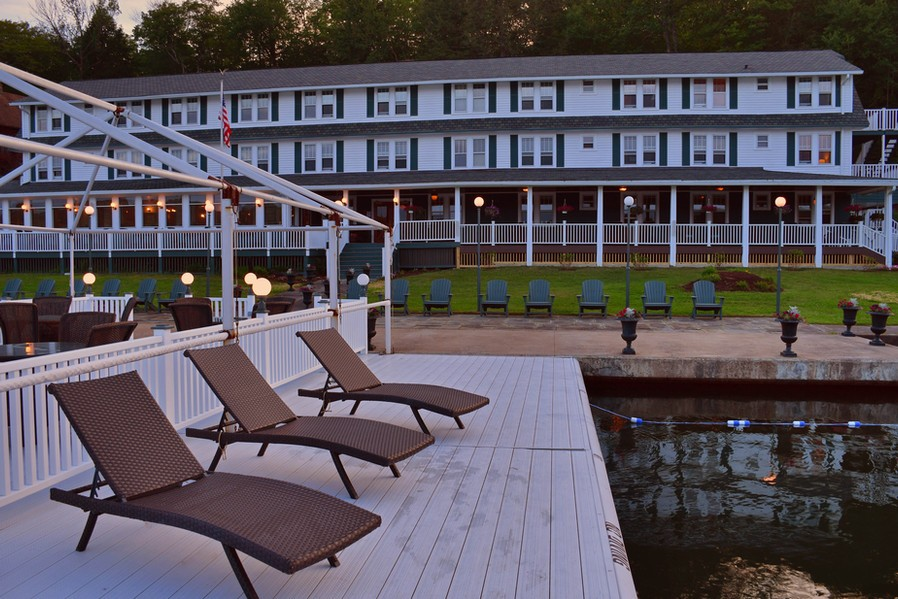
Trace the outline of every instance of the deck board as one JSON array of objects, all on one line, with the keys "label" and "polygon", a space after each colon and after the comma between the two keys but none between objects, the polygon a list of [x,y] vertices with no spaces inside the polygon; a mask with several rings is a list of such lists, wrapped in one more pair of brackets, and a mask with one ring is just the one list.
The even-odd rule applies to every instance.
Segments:
[{"label": "deck board", "polygon": [[[613,564],[606,523],[617,524],[579,369],[574,359],[488,356],[371,356],[363,358],[381,379],[451,385],[490,396],[490,405],[463,417],[465,428],[460,430],[452,419],[424,412],[437,443],[398,465],[402,475],[395,479],[390,470],[347,457],[343,462],[361,497],[353,503],[380,514],[384,525],[341,553],[339,569],[320,562],[289,577],[247,557],[243,562],[261,597],[289,598],[380,597],[631,597],[632,581],[626,568]],[[86,553],[73,551],[86,516],[76,509],[44,500],[9,518],[0,517],[0,597],[241,597],[241,591],[218,544],[204,537],[176,529],[108,516],[101,517]],[[231,445],[218,470],[273,477],[298,483],[349,500],[327,451],[273,445],[262,458],[255,456],[259,446]],[[417,426],[410,409],[399,404],[368,402],[357,415],[413,428]],[[313,398],[296,397],[295,388],[321,386],[325,376],[315,372],[280,393],[298,414],[315,415],[321,404]],[[211,441],[186,440],[202,464],[209,464],[215,447]],[[348,415],[352,402],[332,403],[329,415]]]}]

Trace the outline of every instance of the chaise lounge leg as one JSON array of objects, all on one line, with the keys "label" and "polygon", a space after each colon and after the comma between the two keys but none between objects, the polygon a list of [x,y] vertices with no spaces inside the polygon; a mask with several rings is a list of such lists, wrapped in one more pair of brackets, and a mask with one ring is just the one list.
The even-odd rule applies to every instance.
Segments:
[{"label": "chaise lounge leg", "polygon": [[413,407],[412,410],[413,414],[419,425],[422,431],[426,434],[431,434],[428,428],[422,418],[418,409]]},{"label": "chaise lounge leg", "polygon": [[210,472],[214,472],[224,452],[224,447],[221,445],[219,445],[214,456],[212,461],[207,471]]},{"label": "chaise lounge leg", "polygon": [[354,404],[350,412],[350,415],[355,415],[357,410],[360,405],[361,401],[357,399]]},{"label": "chaise lounge leg", "polygon": [[99,514],[96,512],[90,512],[82,534],[76,547],[76,551],[80,552],[85,551],[94,530]]},{"label": "chaise lounge leg", "polygon": [[345,487],[351,498],[358,499],[358,495],[346,472],[339,455],[335,452],[330,452],[334,463],[340,477]]},{"label": "chaise lounge leg", "polygon": [[337,567],[341,564],[336,556],[337,555],[335,555],[327,557],[329,564],[333,567]]},{"label": "chaise lounge leg", "polygon": [[402,476],[399,470],[395,464],[390,464],[390,468],[394,476],[394,477],[398,478]]},{"label": "chaise lounge leg", "polygon": [[258,454],[257,452],[257,457],[263,457],[269,445],[269,443],[263,443],[259,450]]},{"label": "chaise lounge leg", "polygon": [[235,550],[231,547],[223,544],[223,548],[234,573],[247,599],[258,599],[258,595],[255,590]]},{"label": "chaise lounge leg", "polygon": [[459,429],[464,429],[465,427],[463,423],[460,418],[461,417],[455,416],[454,415],[454,419]]}]

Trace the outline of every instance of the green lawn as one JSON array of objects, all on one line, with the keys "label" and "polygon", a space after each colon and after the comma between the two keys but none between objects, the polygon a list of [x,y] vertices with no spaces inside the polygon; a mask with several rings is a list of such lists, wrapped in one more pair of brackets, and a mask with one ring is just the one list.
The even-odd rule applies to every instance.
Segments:
[{"label": "green lawn", "polygon": [[[865,308],[871,303],[886,302],[898,307],[898,273],[881,270],[801,269],[788,267],[782,270],[782,307],[798,306],[805,319],[812,323],[839,324],[843,315],[836,305],[840,298],[857,297]],[[506,279],[511,297],[510,312],[522,314],[524,309],[523,297],[527,292],[528,280],[542,278],[550,282],[552,292],[556,297],[553,312],[557,314],[578,314],[577,298],[583,280],[592,278],[604,281],[605,293],[609,295],[609,312],[615,312],[624,307],[625,289],[625,268],[566,268],[541,266],[488,268],[482,270],[482,287],[485,293],[486,282],[492,279]],[[445,278],[452,280],[453,312],[476,312],[476,268],[430,271],[407,277],[410,283],[409,307],[412,312],[421,313],[421,295],[429,292],[432,279]],[[640,309],[643,283],[648,280],[664,280],[669,294],[674,296],[673,311],[674,316],[690,316],[692,307],[691,294],[682,287],[699,278],[702,268],[646,268],[631,270],[631,305]],[[775,292],[726,291],[718,294],[725,297],[724,316],[773,316],[775,309]],[[776,276],[775,268],[743,269],[774,281]],[[371,285],[371,300],[377,300],[376,292],[383,289],[382,280]]]}]

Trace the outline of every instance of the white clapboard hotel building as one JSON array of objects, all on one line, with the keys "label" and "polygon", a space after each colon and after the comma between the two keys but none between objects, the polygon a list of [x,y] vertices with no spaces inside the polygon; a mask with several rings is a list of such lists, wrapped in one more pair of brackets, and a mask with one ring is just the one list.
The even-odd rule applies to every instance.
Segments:
[{"label": "white clapboard hotel building", "polygon": [[[898,110],[864,110],[853,84],[863,72],[833,51],[536,57],[335,66],[72,82],[70,87],[129,108],[207,145],[220,147],[220,86],[232,124],[231,154],[393,226],[399,267],[448,267],[472,265],[478,237],[487,263],[536,264],[567,260],[581,264],[620,264],[628,237],[642,261],[686,266],[714,262],[745,266],[775,263],[779,234],[775,197],[785,197],[783,243],[792,258],[814,267],[894,261],[896,230],[889,201],[898,179],[893,149]],[[80,223],[97,268],[176,270],[208,253],[207,190],[104,166],[90,188],[94,214]],[[276,203],[245,199],[237,214],[239,261],[298,268],[322,253],[326,240],[319,216]],[[68,228],[95,167],[49,157],[0,188],[3,223]],[[7,266],[57,269],[65,262],[66,235],[49,232],[5,230],[0,231],[0,260]],[[21,101],[22,137],[54,144],[84,127],[79,122],[28,98]],[[232,175],[194,150],[165,143],[162,137],[123,119],[117,125],[214,175]],[[141,164],[160,165],[135,150],[114,143],[103,149],[105,136],[90,131],[70,147]],[[382,242],[382,233],[356,229],[340,236],[344,266],[364,248]],[[629,230],[623,199],[635,199]],[[76,241],[79,260],[86,258],[87,242]],[[478,228],[476,196],[485,198]]]}]

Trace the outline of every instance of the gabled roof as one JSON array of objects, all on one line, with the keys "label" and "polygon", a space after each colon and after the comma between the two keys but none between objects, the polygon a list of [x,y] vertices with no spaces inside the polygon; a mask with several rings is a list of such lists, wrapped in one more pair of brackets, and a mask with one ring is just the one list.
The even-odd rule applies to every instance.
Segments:
[{"label": "gabled roof", "polygon": [[375,85],[540,79],[597,79],[621,77],[733,76],[746,75],[759,76],[814,74],[861,74],[862,70],[846,61],[840,54],[830,50],[808,51],[636,54],[526,57],[384,63],[240,71],[131,78],[66,82],[67,86],[103,99],[119,99],[187,95],[216,95],[224,78],[225,92],[306,88],[344,88]]}]

